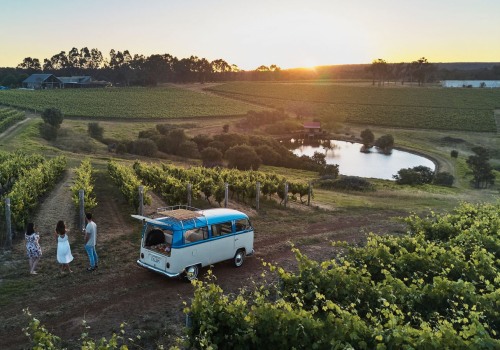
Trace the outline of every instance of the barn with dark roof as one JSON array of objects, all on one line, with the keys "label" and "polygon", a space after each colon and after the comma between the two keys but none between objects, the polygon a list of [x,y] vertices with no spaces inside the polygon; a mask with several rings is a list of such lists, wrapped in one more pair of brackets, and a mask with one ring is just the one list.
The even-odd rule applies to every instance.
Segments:
[{"label": "barn with dark roof", "polygon": [[23,87],[29,89],[42,89],[61,88],[62,84],[61,80],[52,74],[33,74],[25,79],[22,83]]}]

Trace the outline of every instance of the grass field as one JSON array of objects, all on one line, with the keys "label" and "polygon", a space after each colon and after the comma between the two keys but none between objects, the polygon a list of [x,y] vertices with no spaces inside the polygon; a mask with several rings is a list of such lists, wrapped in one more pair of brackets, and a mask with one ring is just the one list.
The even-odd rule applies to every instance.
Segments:
[{"label": "grass field", "polygon": [[216,96],[173,87],[159,87],[157,88],[117,88],[95,89],[61,89],[32,91],[28,90],[8,90],[0,92],[0,104],[26,109],[41,111],[46,108],[54,107],[60,109],[66,117],[133,118],[168,118],[203,117],[242,115],[251,109],[260,110],[258,106],[252,107],[243,102]]},{"label": "grass field", "polygon": [[376,86],[355,84],[295,83],[238,83],[225,84],[212,87],[208,90],[222,95],[274,108],[295,109],[300,108],[308,111],[311,118],[318,118],[327,123],[353,123],[357,124],[413,128],[491,132],[497,131],[493,111],[500,103],[500,89],[446,89],[438,87]]}]

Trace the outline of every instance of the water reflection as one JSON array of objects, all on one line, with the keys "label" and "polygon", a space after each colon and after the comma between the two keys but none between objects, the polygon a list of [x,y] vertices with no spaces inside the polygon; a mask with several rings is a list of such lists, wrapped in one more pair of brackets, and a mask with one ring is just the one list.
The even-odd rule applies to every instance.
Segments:
[{"label": "water reflection", "polygon": [[344,175],[393,180],[392,176],[396,174],[401,168],[411,168],[422,165],[435,171],[435,166],[433,162],[427,158],[403,151],[393,150],[391,154],[385,154],[378,152],[375,147],[362,151],[363,145],[359,143],[331,140],[292,140],[282,142],[293,151],[293,153],[299,156],[305,155],[312,156],[316,151],[325,154],[327,164],[338,164],[339,168],[340,174]]}]

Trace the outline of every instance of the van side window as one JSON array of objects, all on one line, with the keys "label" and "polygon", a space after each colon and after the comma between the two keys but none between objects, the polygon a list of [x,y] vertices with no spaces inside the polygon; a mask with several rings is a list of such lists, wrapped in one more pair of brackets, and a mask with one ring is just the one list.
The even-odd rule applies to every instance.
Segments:
[{"label": "van side window", "polygon": [[208,238],[208,231],[207,227],[200,227],[202,228],[197,228],[189,230],[184,231],[184,241],[186,244],[189,243],[197,242]]},{"label": "van side window", "polygon": [[240,219],[235,221],[235,228],[236,232],[239,232],[251,229],[251,227],[250,223],[248,219]]},{"label": "van side window", "polygon": [[219,223],[221,224],[215,224],[211,226],[212,230],[212,236],[215,237],[216,237],[232,233],[232,225],[231,221],[227,221],[229,222]]}]

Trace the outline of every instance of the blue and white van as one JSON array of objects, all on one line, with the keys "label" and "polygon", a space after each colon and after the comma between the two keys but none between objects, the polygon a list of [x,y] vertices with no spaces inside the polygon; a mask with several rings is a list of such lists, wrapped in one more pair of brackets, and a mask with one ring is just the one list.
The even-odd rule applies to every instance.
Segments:
[{"label": "blue and white van", "polygon": [[174,207],[159,208],[157,212],[159,217],[153,218],[137,215],[131,216],[143,221],[142,238],[138,265],[169,277],[183,276],[189,281],[197,278],[200,268],[209,265],[226,260],[232,260],[236,267],[242,266],[246,256],[253,255],[254,231],[247,215],[239,211],[225,208],[218,208],[202,210],[186,206],[172,206]]}]

